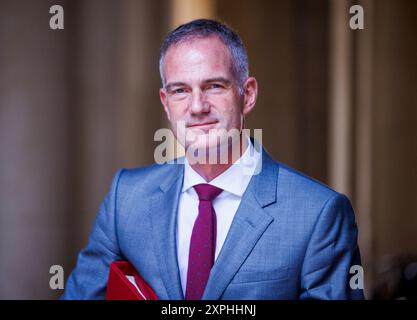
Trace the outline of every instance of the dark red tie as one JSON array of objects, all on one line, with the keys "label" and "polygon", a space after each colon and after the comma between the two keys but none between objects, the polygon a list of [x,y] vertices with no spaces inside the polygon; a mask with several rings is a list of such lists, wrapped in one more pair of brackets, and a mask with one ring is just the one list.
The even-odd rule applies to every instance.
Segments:
[{"label": "dark red tie", "polygon": [[188,267],[187,275],[186,296],[186,300],[200,300],[204,291],[209,277],[210,271],[214,263],[216,244],[216,214],[213,207],[212,202],[223,190],[214,186],[207,184],[199,184],[194,186],[199,198],[199,212],[193,227],[190,244]]}]

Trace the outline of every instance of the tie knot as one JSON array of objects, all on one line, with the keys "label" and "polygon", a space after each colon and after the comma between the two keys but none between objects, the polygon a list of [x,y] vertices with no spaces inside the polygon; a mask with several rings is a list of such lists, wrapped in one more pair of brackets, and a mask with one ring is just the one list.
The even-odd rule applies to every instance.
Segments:
[{"label": "tie knot", "polygon": [[200,184],[193,186],[196,191],[198,195],[200,201],[202,200],[209,201],[213,201],[223,190],[209,184]]}]

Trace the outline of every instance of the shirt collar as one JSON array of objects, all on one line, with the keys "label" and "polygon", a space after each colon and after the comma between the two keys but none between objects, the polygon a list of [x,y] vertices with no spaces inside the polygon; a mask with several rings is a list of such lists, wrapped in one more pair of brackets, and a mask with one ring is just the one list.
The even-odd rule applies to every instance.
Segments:
[{"label": "shirt collar", "polygon": [[195,193],[193,186],[201,183],[205,184],[207,183],[222,189],[237,196],[242,197],[250,181],[250,180],[256,169],[260,154],[254,147],[249,137],[247,137],[248,142],[248,146],[242,156],[225,171],[210,182],[206,182],[190,165],[187,159],[185,157],[184,176],[184,181],[182,191],[183,192],[191,191],[190,192]]}]

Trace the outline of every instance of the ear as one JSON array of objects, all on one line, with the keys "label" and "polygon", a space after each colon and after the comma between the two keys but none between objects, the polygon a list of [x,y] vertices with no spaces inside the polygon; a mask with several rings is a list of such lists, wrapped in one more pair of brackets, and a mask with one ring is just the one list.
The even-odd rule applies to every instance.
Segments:
[{"label": "ear", "polygon": [[258,91],[258,86],[257,81],[254,77],[250,77],[245,81],[244,86],[244,99],[243,114],[245,115],[249,113],[254,107],[256,103],[257,99]]},{"label": "ear", "polygon": [[160,88],[159,93],[160,99],[166,114],[167,114],[168,121],[169,119],[170,121],[170,115],[168,105],[167,98],[167,94],[165,89],[164,88]]}]

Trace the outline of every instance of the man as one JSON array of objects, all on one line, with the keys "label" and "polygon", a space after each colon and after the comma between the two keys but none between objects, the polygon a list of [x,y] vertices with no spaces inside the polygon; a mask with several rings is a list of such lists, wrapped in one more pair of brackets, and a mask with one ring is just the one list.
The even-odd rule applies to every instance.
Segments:
[{"label": "man", "polygon": [[[176,138],[184,144],[186,154],[183,163],[174,162],[127,170],[120,170],[115,176],[109,193],[101,207],[87,247],[80,253],[76,267],[68,280],[63,299],[99,299],[104,298],[110,262],[128,259],[161,299],[363,299],[363,290],[350,288],[350,266],[360,264],[356,227],[353,210],[347,197],[334,191],[322,184],[272,160],[265,150],[258,147],[256,141],[245,136],[242,132],[245,117],[255,106],[258,88],[256,79],[248,76],[248,61],[246,51],[239,37],[227,26],[213,20],[196,20],[179,27],[168,35],[161,48],[160,69],[163,86],[160,90],[160,98]],[[211,136],[214,129],[239,133],[237,140],[223,135]],[[226,154],[228,161],[205,161],[213,150],[219,156]]]}]

